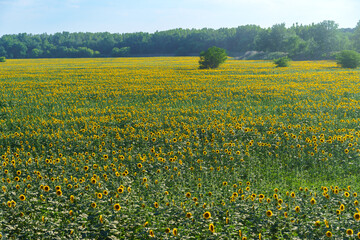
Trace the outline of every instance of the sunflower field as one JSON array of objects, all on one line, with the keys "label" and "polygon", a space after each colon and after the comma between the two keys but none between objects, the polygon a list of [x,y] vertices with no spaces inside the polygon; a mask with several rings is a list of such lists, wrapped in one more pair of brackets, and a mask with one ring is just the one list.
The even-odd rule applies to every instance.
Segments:
[{"label": "sunflower field", "polygon": [[157,57],[151,58],[63,59],[10,60],[0,64],[0,238],[5,239],[258,239],[360,239],[359,181],[360,163],[359,153],[360,119],[360,70],[340,69],[333,61],[292,62],[289,68],[276,68],[271,61],[247,61],[229,60],[216,70],[199,70],[197,57]]}]

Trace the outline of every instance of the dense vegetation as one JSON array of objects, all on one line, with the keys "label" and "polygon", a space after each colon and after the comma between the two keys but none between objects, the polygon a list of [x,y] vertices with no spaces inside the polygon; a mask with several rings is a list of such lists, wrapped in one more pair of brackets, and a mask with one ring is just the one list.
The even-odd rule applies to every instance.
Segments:
[{"label": "dense vegetation", "polygon": [[346,49],[360,51],[360,21],[354,29],[339,29],[337,24],[333,21],[324,21],[320,23],[308,25],[300,25],[296,24],[288,28],[283,24],[277,24],[265,29],[255,25],[247,25],[234,28],[223,28],[215,30],[207,28],[201,29],[176,29],[151,33],[140,32],[134,33],[114,34],[106,32],[100,33],[72,33],[66,32],[51,34],[29,34],[23,33],[15,35],[3,35],[0,39],[0,55],[9,58],[39,58],[86,57],[108,57],[162,55],[196,55],[212,46],[215,46],[226,49],[230,56],[238,56],[248,51],[279,52],[285,52],[293,59],[326,59],[331,57],[332,53]]},{"label": "dense vegetation", "polygon": [[337,64],[344,68],[356,68],[360,66],[360,54],[354,51],[348,50],[343,50],[345,51],[342,51],[336,56]]},{"label": "dense vegetation", "polygon": [[292,61],[287,57],[281,57],[283,58],[274,59],[273,61],[277,68],[278,67],[287,67],[289,66],[289,62]]},{"label": "dense vegetation", "polygon": [[275,68],[271,61],[237,61],[230,58],[216,70],[198,70],[198,57],[158,58],[26,59],[6,61],[0,72],[0,238],[9,239],[261,239],[299,239],[353,239],[360,236],[359,185],[360,89],[358,85],[360,80],[359,69],[337,69],[335,61],[294,61],[289,68]]},{"label": "dense vegetation", "polygon": [[227,54],[225,50],[226,49],[219,48],[214,46],[200,53],[199,68],[202,69],[216,68],[220,66],[220,64],[224,63],[227,59]]}]

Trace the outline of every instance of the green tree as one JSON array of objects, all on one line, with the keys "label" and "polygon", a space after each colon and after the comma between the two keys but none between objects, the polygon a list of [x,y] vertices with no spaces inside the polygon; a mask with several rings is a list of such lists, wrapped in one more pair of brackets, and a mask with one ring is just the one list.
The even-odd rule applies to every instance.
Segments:
[{"label": "green tree", "polygon": [[214,47],[210,47],[208,50],[200,52],[199,68],[202,69],[216,68],[220,66],[219,65],[225,62],[227,58],[226,50],[224,49],[213,46]]},{"label": "green tree", "polygon": [[360,51],[360,20],[357,24],[357,25],[354,30],[353,39],[353,44],[356,50],[359,51]]},{"label": "green tree", "polygon": [[344,68],[356,68],[360,66],[360,55],[358,52],[350,50],[344,50],[340,52],[336,57],[337,64]]},{"label": "green tree", "polygon": [[287,57],[284,57],[276,59],[273,60],[275,65],[277,66],[275,67],[288,67],[289,65],[290,59]]},{"label": "green tree", "polygon": [[123,47],[119,49],[120,48],[114,47],[112,50],[111,55],[114,57],[125,57],[129,56],[130,52],[130,47]]},{"label": "green tree", "polygon": [[3,56],[4,57],[0,57],[0,62],[5,62],[6,60],[7,59]]},{"label": "green tree", "polygon": [[43,52],[42,50],[35,48],[33,49],[32,50],[30,56],[34,58],[37,58],[41,56]]}]

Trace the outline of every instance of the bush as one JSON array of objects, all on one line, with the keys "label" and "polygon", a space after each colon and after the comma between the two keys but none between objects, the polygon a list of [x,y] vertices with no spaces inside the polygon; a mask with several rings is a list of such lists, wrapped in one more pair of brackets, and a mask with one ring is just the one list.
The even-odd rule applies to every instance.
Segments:
[{"label": "bush", "polygon": [[207,50],[200,53],[199,68],[202,69],[216,68],[221,64],[226,61],[227,57],[226,50],[224,49],[213,46]]},{"label": "bush", "polygon": [[277,68],[278,67],[287,67],[289,66],[289,62],[292,60],[287,57],[280,57],[282,58],[274,59],[273,61]]},{"label": "bush", "polygon": [[344,68],[356,68],[360,66],[360,54],[355,51],[347,50],[343,50],[345,51],[341,51],[336,57],[337,64]]},{"label": "bush", "polygon": [[0,57],[0,62],[5,62],[6,60],[6,58],[4,57]]}]

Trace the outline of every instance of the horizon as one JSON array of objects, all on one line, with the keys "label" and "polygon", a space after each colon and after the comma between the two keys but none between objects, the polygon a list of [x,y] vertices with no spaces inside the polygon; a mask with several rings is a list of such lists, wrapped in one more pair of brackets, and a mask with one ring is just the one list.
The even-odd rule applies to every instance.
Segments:
[{"label": "horizon", "polygon": [[185,0],[174,2],[170,2],[163,0],[141,0],[125,3],[120,1],[106,0],[99,2],[92,0],[12,0],[0,0],[0,36],[11,34],[25,33],[30,34],[52,34],[60,32],[88,32],[95,33],[99,32],[120,33],[118,34],[141,32],[151,33],[177,29],[200,29],[207,28],[211,29],[230,28],[247,25],[255,25],[265,28],[278,24],[285,23],[287,28],[297,23],[301,25],[309,25],[327,20],[333,21],[341,28],[355,28],[360,19],[358,15],[360,8],[360,1],[354,0],[310,0],[296,1],[274,0],[270,1],[262,0],[255,0],[250,2],[243,0]]}]

